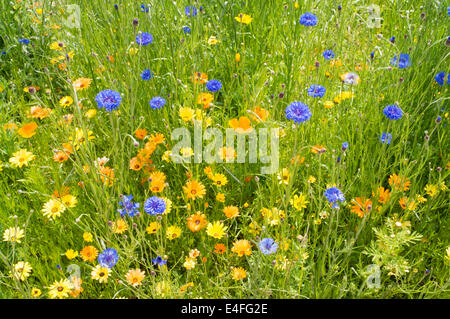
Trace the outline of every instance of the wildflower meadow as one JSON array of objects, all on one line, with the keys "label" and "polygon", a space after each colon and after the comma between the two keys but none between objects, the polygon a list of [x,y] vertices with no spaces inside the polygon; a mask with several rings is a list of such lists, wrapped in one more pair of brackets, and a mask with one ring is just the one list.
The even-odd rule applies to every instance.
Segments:
[{"label": "wildflower meadow", "polygon": [[450,7],[438,0],[362,0],[358,1],[266,0],[199,0],[117,1],[95,0],[1,0],[0,13],[0,299],[219,299],[450,298],[449,182],[450,168],[449,108],[450,90]]}]

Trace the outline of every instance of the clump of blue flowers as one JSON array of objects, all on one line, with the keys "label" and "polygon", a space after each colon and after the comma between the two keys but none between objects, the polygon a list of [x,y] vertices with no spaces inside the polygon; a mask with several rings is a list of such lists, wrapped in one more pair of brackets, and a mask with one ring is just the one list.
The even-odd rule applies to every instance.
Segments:
[{"label": "clump of blue flowers", "polygon": [[18,40],[20,44],[21,43],[27,45],[31,42],[30,41],[29,39],[20,39]]},{"label": "clump of blue flowers", "polygon": [[265,238],[260,241],[259,246],[260,249],[263,254],[267,255],[275,253],[277,251],[278,245],[272,238]]},{"label": "clump of blue flowers", "polygon": [[314,97],[322,97],[325,95],[326,91],[326,90],[323,86],[315,84],[313,85],[311,85],[308,89],[308,95]]},{"label": "clump of blue flowers", "polygon": [[122,99],[119,93],[115,91],[108,89],[102,91],[98,93],[95,99],[97,103],[98,108],[105,108],[106,111],[110,111],[114,110],[118,108],[120,104]]},{"label": "clump of blue flowers", "polygon": [[108,248],[103,251],[103,252],[99,254],[98,258],[99,264],[103,267],[111,268],[115,266],[117,262],[119,257],[117,252],[116,250],[112,248]]},{"label": "clump of blue flowers", "polygon": [[160,97],[153,97],[150,101],[149,103],[151,108],[154,109],[159,109],[163,107],[165,105],[166,101],[164,98]]},{"label": "clump of blue flowers", "polygon": [[152,43],[153,39],[153,36],[149,33],[143,32],[145,33],[138,34],[136,37],[136,43],[144,46],[149,44]]},{"label": "clump of blue flowers", "polygon": [[153,73],[148,69],[145,69],[141,74],[141,78],[144,80],[148,80],[152,78],[153,77]]},{"label": "clump of blue flowers", "polygon": [[380,138],[379,138],[382,143],[385,144],[389,145],[391,141],[392,137],[392,135],[390,133],[384,132],[380,135]]},{"label": "clump of blue flowers", "polygon": [[167,260],[164,260],[162,257],[158,256],[156,257],[158,258],[152,259],[153,264],[157,265],[159,267],[163,266],[167,264]]},{"label": "clump of blue flowers", "polygon": [[334,58],[335,57],[335,53],[331,50],[327,50],[323,52],[323,56],[326,60],[330,60]]},{"label": "clump of blue flowers", "polygon": [[395,105],[388,105],[383,109],[383,113],[387,116],[386,117],[392,120],[397,120],[401,118],[403,114],[403,112],[401,108]]},{"label": "clump of blue flowers", "polygon": [[[443,86],[445,82],[445,72],[439,72],[435,77],[435,81],[441,86]],[[447,74],[447,84],[450,84],[450,74]]]},{"label": "clump of blue flowers", "polygon": [[317,16],[311,13],[305,13],[301,15],[299,22],[301,25],[308,26],[313,26],[317,25]]},{"label": "clump of blue flowers", "polygon": [[[191,6],[186,6],[185,9],[185,14],[187,17],[196,16],[197,14],[197,8],[195,6],[189,7]],[[202,7],[199,8],[202,9]]]},{"label": "clump of blue flowers", "polygon": [[402,53],[398,56],[394,56],[391,60],[391,65],[392,65],[401,69],[406,68],[411,65],[411,63],[409,55],[404,53]]},{"label": "clump of blue flowers", "polygon": [[145,201],[144,208],[145,212],[151,215],[163,214],[165,212],[166,208],[166,202],[162,198],[155,196],[149,198]]},{"label": "clump of blue flowers", "polygon": [[338,201],[342,202],[345,201],[345,198],[343,193],[336,187],[330,187],[332,188],[328,188],[324,193],[325,198],[326,197],[330,204],[334,204],[331,206],[334,208],[339,208],[338,204],[337,203]]},{"label": "clump of blue flowers", "polygon": [[222,86],[222,83],[220,81],[216,80],[213,79],[213,80],[208,81],[206,84],[207,89],[212,92],[215,92],[220,90]]},{"label": "clump of blue flowers", "polygon": [[134,195],[128,195],[123,197],[122,201],[118,203],[124,208],[117,209],[117,210],[120,214],[121,218],[122,217],[126,215],[132,217],[136,216],[134,215],[139,212],[140,204],[133,201],[132,202],[133,196]]},{"label": "clump of blue flowers", "polygon": [[301,102],[297,101],[295,101],[288,105],[285,111],[285,115],[288,120],[292,120],[299,124],[300,123],[310,119],[312,115],[307,105]]}]

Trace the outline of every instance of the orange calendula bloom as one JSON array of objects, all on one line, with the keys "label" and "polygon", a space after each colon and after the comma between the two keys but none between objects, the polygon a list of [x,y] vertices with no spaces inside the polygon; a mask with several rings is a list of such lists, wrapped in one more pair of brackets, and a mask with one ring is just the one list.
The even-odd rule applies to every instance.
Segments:
[{"label": "orange calendula bloom", "polygon": [[246,270],[241,267],[236,268],[235,266],[232,270],[232,279],[238,281],[236,280],[241,280],[245,278],[247,275],[247,274]]},{"label": "orange calendula bloom", "polygon": [[36,123],[32,122],[24,125],[18,130],[18,134],[24,138],[30,138],[36,134],[36,130],[38,126]]},{"label": "orange calendula bloom", "polygon": [[217,243],[214,247],[214,252],[218,254],[224,254],[226,251],[226,247],[225,245],[221,243]]},{"label": "orange calendula bloom", "polygon": [[190,216],[187,220],[187,225],[189,229],[193,232],[197,232],[206,227],[207,222],[206,217],[206,215],[201,213],[202,212],[197,212],[197,213]]},{"label": "orange calendula bloom", "polygon": [[209,107],[209,106],[213,101],[214,97],[212,94],[208,93],[200,93],[197,97],[197,104],[201,104],[205,106],[205,107]]},{"label": "orange calendula bloom", "polygon": [[150,186],[151,191],[157,193],[161,192],[164,190],[165,186],[166,175],[162,172],[157,171],[151,173],[150,176],[151,181]]},{"label": "orange calendula bloom", "polygon": [[372,208],[372,200],[358,197],[351,202],[353,202],[353,206],[351,210],[351,212],[355,213],[357,215],[361,218],[363,218]]},{"label": "orange calendula bloom", "polygon": [[146,137],[148,132],[147,131],[145,128],[143,129],[137,129],[135,133],[135,137],[142,140]]},{"label": "orange calendula bloom", "polygon": [[136,171],[142,170],[143,164],[138,158],[139,157],[134,157],[130,159],[129,168]]},{"label": "orange calendula bloom", "polygon": [[80,252],[80,254],[83,260],[86,261],[92,262],[97,258],[98,254],[98,250],[93,246],[85,246]]},{"label": "orange calendula bloom", "polygon": [[183,190],[187,198],[187,199],[191,199],[195,200],[197,197],[202,198],[206,194],[206,190],[204,185],[200,182],[193,180],[187,182],[185,186],[183,186]]},{"label": "orange calendula bloom", "polygon": [[270,113],[265,109],[258,106],[252,111],[257,115],[252,115],[252,119],[257,122],[265,122],[267,118],[268,118]]},{"label": "orange calendula bloom", "polygon": [[377,188],[377,192],[373,194],[374,198],[376,195],[378,202],[383,204],[389,201],[390,193],[389,189],[383,189],[385,188],[381,186]]},{"label": "orange calendula bloom", "polygon": [[390,176],[388,181],[390,186],[392,186],[392,189],[394,190],[403,191],[401,190],[405,191],[409,190],[409,187],[411,183],[408,179],[400,176],[394,173]]},{"label": "orange calendula bloom", "polygon": [[239,216],[239,211],[238,207],[234,206],[228,206],[224,208],[223,211],[226,216],[226,217],[230,219],[235,218]]},{"label": "orange calendula bloom", "polygon": [[166,140],[165,139],[164,135],[160,133],[155,133],[157,134],[152,134],[150,137],[149,142],[154,143],[152,144],[157,145],[162,143]]},{"label": "orange calendula bloom", "polygon": [[32,106],[29,113],[27,115],[28,118],[43,119],[47,117],[52,111],[50,108],[43,108],[39,106]]},{"label": "orange calendula bloom", "polygon": [[89,88],[90,85],[92,81],[92,79],[88,78],[79,78],[73,82],[73,85],[76,91],[77,91]]},{"label": "orange calendula bloom", "polygon": [[251,125],[250,119],[246,117],[243,116],[238,119],[234,118],[229,121],[229,124],[236,132],[241,133],[243,134],[252,132],[253,129]]},{"label": "orange calendula bloom", "polygon": [[242,240],[238,240],[233,243],[232,252],[236,253],[239,257],[246,255],[248,256],[252,254],[251,245],[249,241],[244,239]]},{"label": "orange calendula bloom", "polygon": [[114,182],[114,170],[110,168],[105,166],[100,168],[100,174],[101,179],[105,186],[112,186]]},{"label": "orange calendula bloom", "polygon": [[192,78],[192,81],[195,83],[205,84],[208,80],[208,78],[207,74],[201,72],[196,72]]},{"label": "orange calendula bloom", "polygon": [[64,152],[63,151],[59,151],[55,153],[53,157],[53,160],[56,162],[62,163],[68,160],[69,156]]}]

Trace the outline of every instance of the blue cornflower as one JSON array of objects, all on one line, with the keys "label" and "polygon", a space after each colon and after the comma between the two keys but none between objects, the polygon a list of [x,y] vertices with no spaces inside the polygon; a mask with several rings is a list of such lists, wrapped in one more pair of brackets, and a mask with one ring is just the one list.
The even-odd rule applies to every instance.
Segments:
[{"label": "blue cornflower", "polygon": [[[443,86],[445,82],[445,72],[439,72],[435,77],[435,81],[441,86]],[[447,84],[450,84],[450,74],[448,74],[447,77]]]},{"label": "blue cornflower", "polygon": [[149,44],[152,43],[153,39],[153,36],[149,33],[143,32],[145,33],[138,34],[136,37],[136,43],[140,45],[144,45],[144,46]]},{"label": "blue cornflower", "polygon": [[207,89],[212,92],[219,91],[221,89],[222,85],[222,83],[220,81],[216,80],[213,79],[213,80],[208,81],[206,84]]},{"label": "blue cornflower", "polygon": [[373,59],[374,58],[375,52],[371,52],[370,55],[371,59]]},{"label": "blue cornflower", "polygon": [[325,94],[326,90],[323,86],[314,84],[315,85],[311,85],[308,89],[308,95],[314,97],[323,97]]},{"label": "blue cornflower", "polygon": [[327,50],[323,52],[323,56],[326,60],[330,60],[334,58],[335,57],[335,53],[331,50]]},{"label": "blue cornflower", "polygon": [[163,266],[167,264],[167,260],[164,260],[162,257],[158,256],[156,257],[158,258],[152,259],[153,264],[158,265],[158,267],[159,267]]},{"label": "blue cornflower", "polygon": [[144,80],[148,80],[152,78],[153,74],[149,69],[145,69],[141,74],[141,78]]},{"label": "blue cornflower", "polygon": [[149,103],[151,108],[155,109],[159,109],[163,107],[165,105],[166,101],[164,98],[160,97],[153,97],[150,101]]},{"label": "blue cornflower", "polygon": [[295,101],[288,105],[285,111],[285,115],[288,120],[293,120],[298,124],[305,121],[310,119],[312,115],[307,105],[301,102]]},{"label": "blue cornflower", "polygon": [[140,8],[141,6],[141,12],[143,12],[147,13],[149,10],[148,6],[144,5],[146,4],[141,4]]},{"label": "blue cornflower", "polygon": [[196,16],[197,14],[197,9],[194,5],[192,8],[192,12],[191,13],[191,8],[190,6],[186,6],[185,9],[185,15],[189,17],[192,16]]},{"label": "blue cornflower", "polygon": [[448,16],[450,16],[450,6],[448,6],[447,11]]},{"label": "blue cornflower", "polygon": [[21,43],[28,45],[30,42],[30,40],[28,39],[19,39],[18,41]]},{"label": "blue cornflower", "polygon": [[184,33],[187,34],[189,34],[191,31],[190,27],[186,26],[185,26],[182,28]]},{"label": "blue cornflower", "polygon": [[308,26],[313,26],[317,25],[317,16],[313,14],[309,13],[305,13],[301,15],[299,22],[301,25]]},{"label": "blue cornflower", "polygon": [[262,253],[268,255],[276,252],[277,251],[278,245],[272,238],[265,238],[261,240],[259,244],[259,247]]},{"label": "blue cornflower", "polygon": [[99,254],[98,259],[99,262],[102,267],[106,267],[111,268],[115,266],[117,262],[119,257],[117,252],[116,250],[112,248],[108,248],[103,251],[103,252]]},{"label": "blue cornflower", "polygon": [[380,140],[383,144],[387,144],[389,145],[391,141],[392,135],[390,133],[384,132],[380,135],[379,140],[380,138]]},{"label": "blue cornflower", "polygon": [[122,217],[126,215],[132,217],[136,216],[134,215],[139,212],[140,204],[133,201],[132,202],[133,196],[134,195],[128,195],[123,197],[122,201],[118,203],[124,208],[117,209],[117,210],[120,214],[121,218]]},{"label": "blue cornflower", "polygon": [[166,208],[166,202],[162,198],[155,196],[149,198],[145,201],[144,208],[145,212],[151,215],[163,214],[165,212]]},{"label": "blue cornflower", "polygon": [[337,204],[338,201],[345,201],[345,198],[343,193],[336,187],[330,187],[332,188],[328,188],[324,193],[325,198],[326,197],[329,202],[333,204],[332,208],[339,208],[339,206]]},{"label": "blue cornflower", "polygon": [[395,43],[395,37],[394,35],[391,39],[390,37],[390,42],[393,43]]},{"label": "blue cornflower", "polygon": [[344,151],[345,152],[348,148],[349,147],[348,142],[344,142],[343,144],[342,142],[342,151]]},{"label": "blue cornflower", "polygon": [[115,91],[108,89],[107,89],[98,93],[95,99],[97,103],[98,108],[105,108],[107,112],[108,111],[111,111],[118,108],[120,104],[122,99],[119,93]]},{"label": "blue cornflower", "polygon": [[397,120],[401,118],[403,114],[403,112],[401,108],[395,105],[388,105],[383,109],[383,113],[387,116],[386,117],[392,120]]},{"label": "blue cornflower", "polygon": [[410,66],[411,64],[410,58],[408,54],[403,53],[398,56],[394,56],[391,60],[391,65],[395,66],[401,69]]}]

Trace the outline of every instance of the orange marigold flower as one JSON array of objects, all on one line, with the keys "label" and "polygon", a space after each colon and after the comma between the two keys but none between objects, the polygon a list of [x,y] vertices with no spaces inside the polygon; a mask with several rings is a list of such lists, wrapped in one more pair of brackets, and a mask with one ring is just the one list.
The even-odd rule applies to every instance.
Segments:
[{"label": "orange marigold flower", "polygon": [[147,131],[144,127],[144,129],[137,129],[135,133],[135,137],[140,139],[143,140],[147,135]]},{"label": "orange marigold flower", "polygon": [[50,108],[43,108],[39,106],[32,106],[28,114],[27,115],[28,118],[43,119],[47,117],[52,111]]},{"label": "orange marigold flower", "polygon": [[183,186],[183,190],[187,198],[187,199],[191,199],[195,200],[197,197],[202,198],[206,194],[206,190],[204,185],[200,182],[193,180],[191,180],[187,182],[185,186]]},{"label": "orange marigold flower", "polygon": [[224,254],[226,251],[226,247],[225,245],[221,243],[217,243],[214,247],[214,252],[218,254]]},{"label": "orange marigold flower", "polygon": [[248,256],[252,254],[251,245],[249,241],[244,239],[242,240],[238,240],[233,243],[232,252],[236,253],[239,257],[246,255]]},{"label": "orange marigold flower", "polygon": [[236,118],[231,119],[229,122],[229,124],[236,132],[241,133],[243,134],[252,132],[253,129],[251,125],[250,119],[247,118],[247,117],[241,116],[238,121]]},{"label": "orange marigold flower", "polygon": [[18,131],[18,134],[24,138],[30,138],[36,134],[36,130],[38,126],[36,123],[32,122],[22,126]]},{"label": "orange marigold flower", "polygon": [[195,83],[205,84],[208,80],[208,78],[207,74],[200,72],[198,72],[194,74],[192,78],[192,81]]},{"label": "orange marigold flower", "polygon": [[165,140],[165,139],[164,135],[160,133],[156,133],[151,135],[149,141],[155,145],[155,146],[164,142]]},{"label": "orange marigold flower", "polygon": [[239,211],[238,207],[234,206],[227,206],[223,208],[223,211],[226,216],[226,217],[230,219],[235,218],[239,216]]},{"label": "orange marigold flower", "polygon": [[252,119],[259,123],[260,121],[265,122],[267,118],[268,118],[270,113],[265,109],[258,106],[252,111],[257,115],[252,115]]},{"label": "orange marigold flower", "polygon": [[53,160],[56,162],[62,163],[66,161],[69,157],[66,153],[62,151],[59,151],[55,153],[53,157]]},{"label": "orange marigold flower", "polygon": [[373,197],[377,197],[378,202],[383,204],[389,201],[390,193],[389,189],[383,189],[385,188],[381,186],[377,188],[377,192],[375,193],[373,193]]},{"label": "orange marigold flower", "polygon": [[355,213],[357,215],[361,218],[363,218],[365,214],[367,214],[372,208],[372,201],[369,199],[358,197],[357,197],[351,202],[353,202],[353,206],[351,210],[351,212]]},{"label": "orange marigold flower", "polygon": [[209,107],[209,106],[213,101],[214,97],[212,94],[208,93],[200,93],[197,97],[197,104],[201,104],[205,106]]},{"label": "orange marigold flower", "polygon": [[92,262],[97,258],[98,254],[98,250],[93,246],[85,246],[80,252],[80,254],[83,260],[86,261]]},{"label": "orange marigold flower", "polygon": [[400,176],[394,173],[390,176],[388,181],[390,186],[392,186],[393,190],[404,191],[410,190],[409,189],[409,187],[411,183],[408,179]]},{"label": "orange marigold flower", "polygon": [[158,193],[163,191],[165,187],[165,182],[160,180],[152,180],[150,184],[150,190],[155,193]]},{"label": "orange marigold flower", "polygon": [[105,166],[100,168],[101,179],[105,186],[112,186],[114,182],[114,170],[108,167]]},{"label": "orange marigold flower", "polygon": [[73,85],[76,91],[77,91],[89,88],[90,85],[92,81],[92,79],[88,78],[79,78],[73,82]]},{"label": "orange marigold flower", "polygon": [[207,224],[206,215],[201,213],[202,212],[197,212],[197,213],[190,216],[187,220],[187,225],[189,229],[193,232],[197,232],[204,228]]}]

